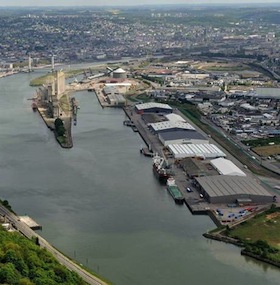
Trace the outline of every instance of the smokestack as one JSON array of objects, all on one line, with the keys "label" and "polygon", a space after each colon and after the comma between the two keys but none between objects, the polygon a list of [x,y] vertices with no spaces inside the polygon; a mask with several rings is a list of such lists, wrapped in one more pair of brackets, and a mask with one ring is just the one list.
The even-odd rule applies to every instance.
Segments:
[{"label": "smokestack", "polygon": [[28,61],[28,72],[32,72],[32,60],[31,56],[29,56]]},{"label": "smokestack", "polygon": [[51,60],[51,71],[54,72],[55,63],[54,62],[54,55],[52,55]]}]

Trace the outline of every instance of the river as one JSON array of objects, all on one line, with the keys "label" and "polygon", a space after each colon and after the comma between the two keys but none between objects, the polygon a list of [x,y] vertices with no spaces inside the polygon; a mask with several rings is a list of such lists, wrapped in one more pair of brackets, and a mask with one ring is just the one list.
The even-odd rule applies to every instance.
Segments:
[{"label": "river", "polygon": [[124,115],[123,111],[118,109],[101,109],[93,92],[80,92],[75,94],[80,106],[77,126],[73,127],[73,149],[64,149],[60,148],[38,114],[32,112],[29,100],[35,90],[28,85],[30,80],[45,71],[39,69],[34,73],[17,75],[0,79],[0,163],[1,199],[7,199],[19,215],[27,214],[43,226],[42,236],[61,251],[117,285],[171,285],[191,284],[240,285],[250,284],[259,285],[279,284],[280,270],[240,255],[240,249],[231,245],[205,239],[201,235],[215,226],[208,216],[192,216],[187,207],[176,205],[164,187],[160,185],[153,175],[150,159],[140,155],[139,148],[143,143],[139,135],[123,125]]},{"label": "river", "polygon": [[260,98],[265,97],[263,98],[279,99],[280,97],[280,88],[256,88],[256,92]]}]

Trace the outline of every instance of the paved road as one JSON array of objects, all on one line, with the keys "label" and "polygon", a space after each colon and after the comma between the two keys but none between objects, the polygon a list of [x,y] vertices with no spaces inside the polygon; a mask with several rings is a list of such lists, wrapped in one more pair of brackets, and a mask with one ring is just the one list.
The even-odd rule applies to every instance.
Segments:
[{"label": "paved road", "polygon": [[0,205],[0,214],[4,216],[5,214],[6,219],[20,232],[25,236],[30,239],[33,237],[37,237],[41,248],[44,248],[50,252],[61,264],[65,266],[70,270],[76,272],[83,280],[89,284],[96,285],[104,285],[108,284],[98,278],[84,270],[78,265],[65,256],[48,243],[48,242],[35,232],[31,229],[24,223],[20,221],[18,216],[15,215],[5,208],[4,206]]}]

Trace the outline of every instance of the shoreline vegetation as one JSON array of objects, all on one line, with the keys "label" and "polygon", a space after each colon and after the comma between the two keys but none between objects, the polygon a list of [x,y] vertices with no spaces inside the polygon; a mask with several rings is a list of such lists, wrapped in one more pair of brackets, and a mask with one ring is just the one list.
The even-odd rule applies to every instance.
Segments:
[{"label": "shoreline vegetation", "polygon": [[[60,264],[56,257],[45,248],[40,246],[39,238],[34,236],[30,238],[28,238],[17,229],[14,224],[8,226],[6,216],[0,216],[0,284],[9,284],[14,285],[18,284],[23,285],[48,284],[56,285],[63,284],[87,285],[88,283],[73,270],[68,269],[65,265]],[[99,275],[99,274],[81,264],[77,261],[61,252],[60,250],[56,249],[64,256],[83,269],[100,280],[101,284],[111,285],[112,283]],[[0,203],[12,213],[16,215],[8,201],[0,199]]]},{"label": "shoreline vegetation", "polygon": [[[44,75],[33,79],[31,80],[29,85],[33,87],[38,87],[42,85],[46,84],[49,82],[53,81],[54,77],[52,74],[53,73],[48,73]],[[85,69],[76,69],[78,70],[73,70],[65,71],[65,77],[66,79],[75,76],[82,74],[83,74],[84,70]]]},{"label": "shoreline vegetation", "polygon": [[1,265],[0,270],[0,284],[24,284],[28,285],[37,284],[50,284],[54,285],[59,284],[69,284],[86,285],[87,283],[76,273],[67,269],[66,267],[62,265],[46,250],[39,247],[35,240],[30,240],[24,237],[17,232],[9,232],[0,225],[0,246],[1,254],[0,261]]},{"label": "shoreline vegetation", "polygon": [[245,255],[280,268],[280,208],[273,204],[270,209],[258,214],[250,219],[238,225],[230,227],[231,226],[224,226],[203,234],[203,237],[232,244],[242,248],[241,254]]}]

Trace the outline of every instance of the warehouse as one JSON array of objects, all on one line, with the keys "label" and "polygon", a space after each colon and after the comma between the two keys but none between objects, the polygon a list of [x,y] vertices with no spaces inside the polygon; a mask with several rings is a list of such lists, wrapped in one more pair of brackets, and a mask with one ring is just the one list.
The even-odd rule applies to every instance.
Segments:
[{"label": "warehouse", "polygon": [[186,122],[186,120],[184,118],[177,114],[173,113],[169,114],[166,114],[165,117],[168,121],[173,122]]},{"label": "warehouse", "polygon": [[216,145],[207,143],[205,144],[172,144],[167,146],[169,150],[175,158],[180,159],[188,157],[199,157],[203,159],[206,159],[220,157],[224,157],[227,155],[221,151]]},{"label": "warehouse", "polygon": [[199,177],[195,178],[195,185],[207,201],[211,203],[216,204],[220,203],[223,204],[235,203],[242,204],[245,200],[248,204],[252,203],[256,204],[269,203],[273,203],[273,196],[264,188],[257,182],[253,179],[248,177],[235,176],[220,175],[216,176]]},{"label": "warehouse", "polygon": [[107,86],[103,88],[103,92],[105,96],[117,94],[119,94],[118,90],[115,88],[111,86]]},{"label": "warehouse", "polygon": [[216,158],[218,159],[214,159],[210,162],[213,167],[222,175],[241,176],[246,176],[246,174],[231,161],[223,158]]},{"label": "warehouse", "polygon": [[164,146],[166,146],[172,144],[205,144],[209,143],[208,139],[207,139],[202,135],[201,134],[194,130],[179,130],[175,131],[170,131],[162,132],[158,133],[158,135],[159,139]]},{"label": "warehouse", "polygon": [[107,96],[107,100],[108,102],[111,106],[122,107],[125,105],[126,101],[123,95],[119,94],[111,94]]},{"label": "warehouse", "polygon": [[172,113],[173,111],[172,107],[171,107],[167,104],[151,102],[148,103],[138,104],[135,105],[135,110],[138,114],[151,113]]},{"label": "warehouse", "polygon": [[167,121],[163,121],[161,122],[160,122],[148,124],[149,129],[154,133],[159,133],[176,131],[185,130],[195,130],[195,128],[191,125],[189,123],[177,121],[178,122]]}]

